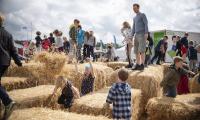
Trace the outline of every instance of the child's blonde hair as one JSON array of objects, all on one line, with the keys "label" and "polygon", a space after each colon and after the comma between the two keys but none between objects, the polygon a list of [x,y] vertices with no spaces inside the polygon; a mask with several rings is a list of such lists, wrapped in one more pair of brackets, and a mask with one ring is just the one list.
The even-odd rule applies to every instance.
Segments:
[{"label": "child's blonde hair", "polygon": [[124,22],[123,23],[123,28],[131,28],[129,23],[126,21]]}]

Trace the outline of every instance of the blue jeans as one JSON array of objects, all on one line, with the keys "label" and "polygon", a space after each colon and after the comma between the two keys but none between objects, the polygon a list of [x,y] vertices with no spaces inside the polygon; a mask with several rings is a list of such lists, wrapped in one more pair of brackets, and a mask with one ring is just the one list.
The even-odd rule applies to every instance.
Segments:
[{"label": "blue jeans", "polygon": [[8,66],[4,66],[0,65],[0,98],[2,101],[2,102],[4,105],[5,106],[9,105],[12,101],[9,96],[5,90],[1,85],[1,78],[6,70],[7,70]]},{"label": "blue jeans", "polygon": [[176,86],[167,86],[167,91],[166,95],[167,97],[171,97],[175,98],[177,94],[176,90]]}]

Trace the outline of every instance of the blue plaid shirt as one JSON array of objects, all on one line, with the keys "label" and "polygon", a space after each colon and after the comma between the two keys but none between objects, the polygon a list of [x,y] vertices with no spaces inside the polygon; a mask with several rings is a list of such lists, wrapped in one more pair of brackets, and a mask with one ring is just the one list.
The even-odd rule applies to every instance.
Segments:
[{"label": "blue plaid shirt", "polygon": [[114,83],[110,89],[107,98],[106,102],[110,104],[113,104],[113,119],[121,119],[130,120],[131,118],[131,88],[129,84],[127,83]]}]

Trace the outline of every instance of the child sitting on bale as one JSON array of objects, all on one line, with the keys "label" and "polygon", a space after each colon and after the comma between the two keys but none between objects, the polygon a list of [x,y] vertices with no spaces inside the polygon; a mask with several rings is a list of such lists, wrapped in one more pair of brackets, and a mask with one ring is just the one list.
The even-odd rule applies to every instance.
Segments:
[{"label": "child sitting on bale", "polygon": [[174,58],[174,64],[173,64],[169,67],[169,71],[166,74],[160,85],[162,86],[160,87],[163,87],[164,94],[168,97],[176,97],[177,94],[176,89],[177,91],[177,86],[179,82],[180,78],[181,75],[188,74],[195,75],[193,74],[196,74],[191,71],[189,71],[183,68],[184,62],[183,64],[183,59],[181,57],[177,56],[175,57]]},{"label": "child sitting on bale", "polygon": [[130,120],[131,118],[131,89],[130,85],[126,82],[128,78],[129,75],[127,70],[123,68],[119,70],[118,75],[118,81],[111,86],[113,87],[110,88],[108,96],[105,105],[104,103],[104,108],[109,108],[109,105],[112,104],[113,104],[113,110],[112,115],[113,113],[113,119],[120,120]]},{"label": "child sitting on bale", "polygon": [[69,108],[71,107],[74,100],[75,99],[81,98],[80,97],[80,95],[78,89],[73,86],[70,82],[71,81],[66,80],[63,76],[59,76],[56,81],[56,83],[52,96],[55,96],[56,93],[59,88],[62,90],[60,97],[58,99],[58,104],[64,105],[65,108]]},{"label": "child sitting on bale", "polygon": [[85,70],[84,75],[82,79],[81,90],[81,96],[85,95],[89,93],[93,92],[94,86],[94,80],[95,78],[92,64],[90,58],[87,58],[86,61],[90,63],[85,65]]}]

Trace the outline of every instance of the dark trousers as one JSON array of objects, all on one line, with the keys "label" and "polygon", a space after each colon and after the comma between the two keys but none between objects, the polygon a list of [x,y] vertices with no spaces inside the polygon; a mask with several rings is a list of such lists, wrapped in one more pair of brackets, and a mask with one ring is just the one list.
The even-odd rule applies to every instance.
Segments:
[{"label": "dark trousers", "polygon": [[158,59],[156,63],[156,64],[160,64],[160,62],[163,58],[163,54],[159,51],[155,51],[155,54],[151,61],[152,64],[156,58],[157,59]]},{"label": "dark trousers", "polygon": [[4,66],[0,65],[0,98],[2,101],[4,105],[5,106],[9,105],[12,101],[7,93],[3,87],[2,88],[1,82],[1,78],[6,70],[7,70],[8,66]]},{"label": "dark trousers", "polygon": [[93,57],[93,61],[95,61],[94,48],[93,46],[89,46],[88,57],[92,56]]},{"label": "dark trousers", "polygon": [[87,52],[89,49],[89,45],[84,45],[83,50],[83,59],[86,59],[87,57],[87,53],[89,52]]},{"label": "dark trousers", "polygon": [[93,60],[95,60],[94,49],[94,47],[89,45],[84,45],[83,52],[83,54],[84,58],[83,56],[84,59],[91,56],[93,57]]},{"label": "dark trousers", "polygon": [[182,57],[181,50],[178,50],[176,54],[176,56],[178,56]]}]

